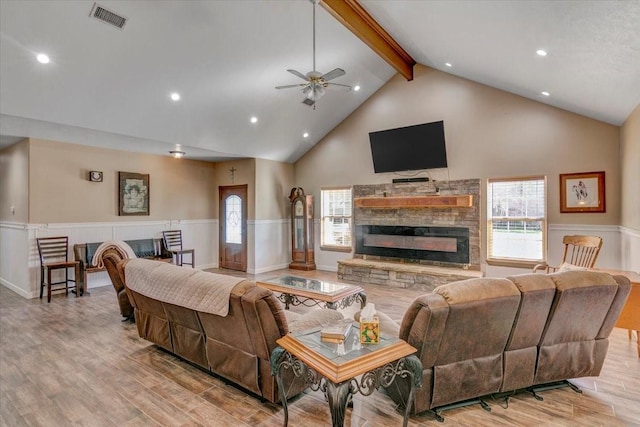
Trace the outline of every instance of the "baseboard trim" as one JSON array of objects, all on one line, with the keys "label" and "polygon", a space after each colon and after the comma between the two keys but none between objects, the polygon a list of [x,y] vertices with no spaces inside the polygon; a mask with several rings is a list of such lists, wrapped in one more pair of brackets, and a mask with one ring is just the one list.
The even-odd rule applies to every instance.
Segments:
[{"label": "baseboard trim", "polygon": [[2,278],[0,278],[0,284],[1,284],[12,291],[21,296],[27,299],[31,299],[36,297],[38,293],[30,292],[26,291],[18,286]]}]

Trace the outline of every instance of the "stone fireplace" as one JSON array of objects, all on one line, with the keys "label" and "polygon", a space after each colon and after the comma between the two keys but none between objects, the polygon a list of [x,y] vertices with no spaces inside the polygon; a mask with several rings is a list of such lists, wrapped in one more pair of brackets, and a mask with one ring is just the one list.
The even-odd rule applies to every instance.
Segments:
[{"label": "stone fireplace", "polygon": [[429,290],[442,283],[480,276],[480,179],[442,182],[415,182],[373,185],[359,185],[353,187],[353,211],[355,234],[355,251],[353,259],[340,261],[338,267],[338,277],[347,280]]}]

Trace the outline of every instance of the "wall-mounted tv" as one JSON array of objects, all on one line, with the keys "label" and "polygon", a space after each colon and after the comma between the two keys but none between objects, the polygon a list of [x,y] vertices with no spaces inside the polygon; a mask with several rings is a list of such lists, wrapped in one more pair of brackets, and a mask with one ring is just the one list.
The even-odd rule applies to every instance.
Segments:
[{"label": "wall-mounted tv", "polygon": [[443,168],[447,167],[447,161],[444,130],[444,121],[434,122],[374,132],[370,132],[369,136],[375,173],[393,172],[428,169]]}]

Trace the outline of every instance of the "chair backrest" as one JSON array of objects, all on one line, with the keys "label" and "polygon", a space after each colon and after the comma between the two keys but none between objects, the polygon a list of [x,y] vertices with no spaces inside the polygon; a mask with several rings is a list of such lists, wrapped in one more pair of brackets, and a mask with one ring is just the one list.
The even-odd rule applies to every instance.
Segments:
[{"label": "chair backrest", "polygon": [[115,289],[118,293],[124,290],[124,281],[117,268],[117,264],[124,259],[121,255],[117,250],[113,248],[109,248],[104,252],[102,256],[104,264],[110,278]]},{"label": "chair backrest", "polygon": [[588,268],[593,268],[603,243],[602,238],[597,236],[571,235],[563,237],[564,250],[562,263],[568,263],[576,266]]},{"label": "chair backrest", "polygon": [[44,265],[48,263],[55,262],[68,261],[68,236],[61,236],[59,237],[55,237],[37,238],[36,240],[41,264]]},{"label": "chair backrest", "polygon": [[163,238],[165,246],[167,250],[183,250],[182,243],[182,235],[181,230],[170,230],[168,231],[163,231]]}]

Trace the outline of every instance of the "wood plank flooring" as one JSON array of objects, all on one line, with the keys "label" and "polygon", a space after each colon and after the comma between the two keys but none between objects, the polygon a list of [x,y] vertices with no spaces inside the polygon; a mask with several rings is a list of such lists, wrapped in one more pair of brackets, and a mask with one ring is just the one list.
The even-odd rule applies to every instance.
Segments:
[{"label": "wood plank flooring", "polygon": [[[282,426],[283,414],[280,406],[264,402],[192,366],[138,337],[135,324],[121,321],[114,289],[109,286],[91,289],[91,295],[84,297],[54,295],[51,303],[38,299],[26,300],[0,285],[0,426]],[[566,388],[543,392],[544,402],[539,402],[529,395],[519,395],[512,398],[507,410],[497,402],[489,402],[493,412],[485,412],[478,405],[444,412],[446,426],[640,426],[640,363],[634,342],[628,340],[626,330],[615,329],[611,337],[608,355],[601,375],[596,378],[583,378],[572,381],[584,390],[581,395]],[[381,391],[367,397],[355,396],[353,408],[348,410],[345,425],[362,427],[402,425],[402,417],[392,401]],[[331,426],[328,408],[321,392],[306,392],[290,403],[290,426]],[[400,321],[408,304],[421,292],[364,285],[369,301],[375,303],[377,309]],[[337,280],[335,273],[289,271],[283,270],[259,275],[242,275],[254,279],[289,274]],[[411,418],[410,426],[440,426],[430,415],[418,415]],[[345,315],[351,315],[357,308],[345,309]]]}]

